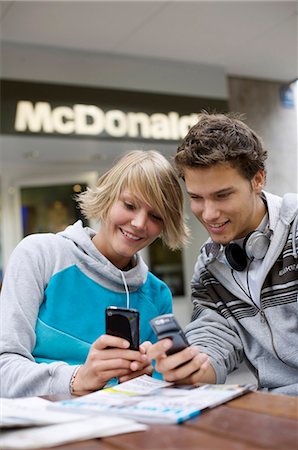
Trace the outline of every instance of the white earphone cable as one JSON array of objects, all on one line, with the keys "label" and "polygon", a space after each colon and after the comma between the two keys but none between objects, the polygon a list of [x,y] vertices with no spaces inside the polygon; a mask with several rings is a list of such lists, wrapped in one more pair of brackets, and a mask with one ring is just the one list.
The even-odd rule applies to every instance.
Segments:
[{"label": "white earphone cable", "polygon": [[120,271],[122,278],[125,289],[126,295],[126,306],[128,310],[130,306],[130,304],[129,292],[126,280],[124,275],[122,271],[120,269]]}]

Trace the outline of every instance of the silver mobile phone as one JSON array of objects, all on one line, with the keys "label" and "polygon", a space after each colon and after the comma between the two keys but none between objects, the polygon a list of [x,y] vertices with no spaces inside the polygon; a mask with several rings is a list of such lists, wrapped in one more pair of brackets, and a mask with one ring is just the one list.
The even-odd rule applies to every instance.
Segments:
[{"label": "silver mobile phone", "polygon": [[176,353],[184,349],[189,346],[187,339],[183,331],[178,322],[173,314],[165,314],[156,317],[150,321],[151,326],[159,340],[166,338],[170,338],[173,342],[172,347],[166,352],[168,356],[169,355]]},{"label": "silver mobile phone", "polygon": [[134,309],[121,308],[113,306],[110,307],[106,308],[106,333],[111,335],[123,338],[130,342],[130,349],[139,351],[139,312]]}]

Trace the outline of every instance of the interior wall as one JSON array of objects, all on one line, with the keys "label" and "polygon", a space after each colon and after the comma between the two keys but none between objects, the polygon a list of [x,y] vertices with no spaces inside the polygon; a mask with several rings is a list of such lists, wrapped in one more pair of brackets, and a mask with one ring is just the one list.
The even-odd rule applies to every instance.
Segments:
[{"label": "interior wall", "polygon": [[298,192],[297,168],[298,166],[297,157],[297,128],[298,124],[297,113],[297,83],[293,83],[289,86],[292,93],[292,98],[287,99],[282,97],[283,88],[287,87],[283,83],[267,80],[259,80],[234,77],[229,77],[228,82],[229,100],[230,110],[234,112],[244,113],[244,118],[247,124],[253,128],[262,138],[268,152],[267,169],[267,180],[265,189],[278,195],[282,195],[288,192]]},{"label": "interior wall", "polygon": [[3,43],[1,47],[1,60],[0,77],[19,80],[43,81],[89,86],[95,86],[161,93],[174,93],[180,95],[185,95],[223,99],[227,98],[227,90],[225,73],[222,67],[216,66],[200,65],[182,62],[176,62],[157,59],[140,58],[118,55],[120,56],[71,50],[67,50],[37,46]]}]

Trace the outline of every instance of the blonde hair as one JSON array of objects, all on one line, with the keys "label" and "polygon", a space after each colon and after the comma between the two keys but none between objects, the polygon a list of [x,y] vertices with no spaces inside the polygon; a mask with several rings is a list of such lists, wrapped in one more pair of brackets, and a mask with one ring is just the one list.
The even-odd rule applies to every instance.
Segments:
[{"label": "blonde hair", "polygon": [[76,197],[81,210],[85,217],[92,218],[103,222],[106,218],[112,205],[119,199],[121,193],[124,189],[128,189],[134,194],[150,205],[163,220],[164,225],[161,237],[164,243],[170,248],[174,250],[185,244],[189,233],[184,217],[184,209],[183,192],[177,175],[174,168],[166,158],[158,152],[154,150],[145,151],[141,150],[128,151],[113,167],[100,177],[95,188],[87,188],[87,190]]}]

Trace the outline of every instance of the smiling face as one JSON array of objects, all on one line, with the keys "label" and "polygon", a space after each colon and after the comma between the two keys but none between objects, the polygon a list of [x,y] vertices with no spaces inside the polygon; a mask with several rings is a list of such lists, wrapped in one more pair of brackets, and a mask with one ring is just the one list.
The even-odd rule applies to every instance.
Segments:
[{"label": "smiling face", "polygon": [[134,254],[150,244],[159,236],[163,229],[164,224],[162,219],[151,206],[146,203],[139,197],[133,194],[128,190],[124,190],[120,195],[119,199],[111,206],[106,219],[103,223],[99,231],[92,240],[99,251],[117,267],[121,269],[127,265]]},{"label": "smiling face", "polygon": [[193,213],[206,229],[214,242],[225,245],[233,240],[244,237],[258,226],[266,212],[265,206],[259,195],[262,189],[264,182],[264,172],[260,171],[255,175],[251,181],[247,180],[238,170],[227,163],[215,165],[207,168],[184,168],[184,175],[186,188],[190,198],[190,205]]}]

